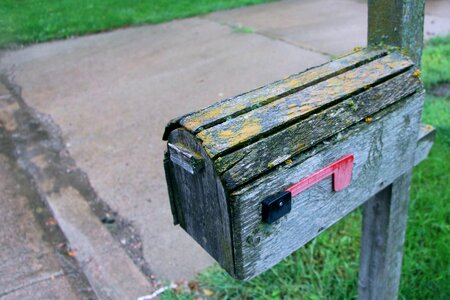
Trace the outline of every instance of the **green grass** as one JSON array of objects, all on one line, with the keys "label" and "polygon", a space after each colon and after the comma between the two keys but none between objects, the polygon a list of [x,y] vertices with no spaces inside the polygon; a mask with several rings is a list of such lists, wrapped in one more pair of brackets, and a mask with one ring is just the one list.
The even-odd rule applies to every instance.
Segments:
[{"label": "green grass", "polygon": [[424,81],[426,88],[432,88],[432,87],[442,83],[450,83],[450,36],[437,38],[432,39],[426,43],[426,47],[424,49],[422,62],[423,66],[422,71],[422,77]]},{"label": "green grass", "polygon": [[[357,295],[357,275],[359,264],[359,252],[361,228],[361,212],[357,210],[270,270],[247,283],[233,279],[217,266],[212,267],[198,276],[200,287],[197,292],[186,292],[169,291],[162,295],[164,299],[195,299],[199,296],[214,299],[354,299]],[[423,114],[423,121],[434,126],[437,131],[437,137],[429,158],[414,169],[409,215],[399,299],[450,299],[450,136],[450,99],[427,96]],[[427,45],[423,59],[423,74],[426,86],[431,87],[441,83],[450,83],[450,56],[449,52],[450,37],[431,40]],[[205,297],[203,288],[215,292],[211,297]]]},{"label": "green grass", "polygon": [[135,0],[131,1],[115,0],[1,0],[0,4],[0,46],[5,47],[12,44],[25,44],[65,38],[127,26],[143,24],[154,24],[176,19],[205,14],[214,11],[271,1],[269,0],[179,0],[174,1],[166,0]]}]

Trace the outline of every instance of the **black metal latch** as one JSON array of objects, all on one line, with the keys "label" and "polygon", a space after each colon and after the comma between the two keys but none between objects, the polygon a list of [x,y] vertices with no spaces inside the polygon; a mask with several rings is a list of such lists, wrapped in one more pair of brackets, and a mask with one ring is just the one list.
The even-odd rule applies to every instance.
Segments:
[{"label": "black metal latch", "polygon": [[274,222],[290,212],[291,210],[291,191],[284,191],[280,193],[265,199],[262,203],[262,221],[266,223],[270,224]]}]

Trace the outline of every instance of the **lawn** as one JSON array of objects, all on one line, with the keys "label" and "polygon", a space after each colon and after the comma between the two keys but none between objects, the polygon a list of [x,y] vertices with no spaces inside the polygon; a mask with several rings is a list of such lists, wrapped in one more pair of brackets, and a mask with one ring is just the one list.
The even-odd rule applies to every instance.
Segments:
[{"label": "lawn", "polygon": [[271,1],[269,0],[179,0],[174,1],[166,0],[136,0],[130,1],[114,0],[23,0],[1,0],[0,5],[0,47],[6,47],[13,44],[25,44],[65,38],[127,26],[143,24],[152,24],[164,22],[175,19],[205,14],[214,11]]},{"label": "lawn", "polygon": [[[357,299],[357,283],[361,226],[361,211],[356,210],[337,224],[270,270],[249,282],[244,283],[233,279],[217,266],[212,267],[199,275],[197,283],[190,286],[200,286],[191,292],[169,291],[162,295],[164,299],[194,299],[198,296],[215,299]],[[429,158],[414,169],[406,242],[399,299],[450,299],[450,147],[450,98],[428,95],[426,101],[423,114],[423,121],[434,126],[437,131],[437,138]],[[429,41],[424,51],[422,75],[428,90],[433,91],[439,84],[450,84],[450,36]]]}]

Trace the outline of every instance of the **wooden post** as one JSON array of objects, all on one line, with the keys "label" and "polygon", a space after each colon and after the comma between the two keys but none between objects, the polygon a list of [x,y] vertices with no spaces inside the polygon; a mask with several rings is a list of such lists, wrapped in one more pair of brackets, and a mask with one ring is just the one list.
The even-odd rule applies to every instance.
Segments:
[{"label": "wooden post", "polygon": [[410,184],[411,178],[411,171],[401,176],[392,184],[381,191],[364,204],[363,213],[363,229],[359,280],[358,284],[359,290],[359,299],[396,299],[397,297],[400,280],[404,239],[406,226]]},{"label": "wooden post", "polygon": [[[405,232],[406,230],[407,214],[411,177],[411,170],[400,177],[390,185],[368,200],[364,206],[361,247],[360,269],[358,285],[359,299],[396,299],[399,289]],[[407,54],[419,68],[422,53],[423,37],[424,0],[369,0],[369,24],[368,40],[370,46],[383,45],[397,47]]]},{"label": "wooden post", "polygon": [[369,7],[368,24],[368,39],[369,45],[386,45],[401,48],[412,60],[418,66],[420,66],[420,62],[423,44],[423,33],[424,11],[425,0],[368,0]]}]

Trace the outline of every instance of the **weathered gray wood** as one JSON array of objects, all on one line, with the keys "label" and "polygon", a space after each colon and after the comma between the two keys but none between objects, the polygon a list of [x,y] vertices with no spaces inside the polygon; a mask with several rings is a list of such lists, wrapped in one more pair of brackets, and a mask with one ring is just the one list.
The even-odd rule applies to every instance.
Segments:
[{"label": "weathered gray wood", "polygon": [[[303,161],[294,161],[290,164],[279,167],[265,176],[239,189],[231,194],[233,238],[236,276],[242,279],[250,279],[271,267],[363,203],[367,198],[391,183],[402,174],[409,171],[414,161],[414,150],[417,146],[417,141],[421,110],[424,96],[421,92],[391,106],[384,111],[374,116],[371,123],[362,122],[334,137],[317,152],[316,147],[310,150],[313,154]],[[271,225],[264,225],[261,221],[260,204],[264,197],[284,190],[313,172],[322,168],[348,154],[355,154],[355,163],[351,183],[347,188],[339,192],[332,192],[331,178],[327,178],[306,191],[293,198],[291,212]]]},{"label": "weathered gray wood", "polygon": [[424,5],[426,0],[369,0],[368,37],[369,45],[387,45],[401,48],[406,53],[419,68],[420,65],[423,41]]},{"label": "weathered gray wood", "polygon": [[[390,185],[378,193],[364,204],[361,246],[359,282],[358,280],[359,299],[396,299],[400,281],[402,258],[402,251],[405,234],[411,170],[398,178]],[[435,138],[435,129],[429,125],[421,124],[417,146],[414,155],[414,165],[418,164],[428,156]]]},{"label": "weathered gray wood", "polygon": [[361,246],[360,265],[360,269],[358,285],[359,299],[363,300],[396,299],[399,287],[406,227],[411,177],[411,170],[406,172],[398,178],[390,185],[376,195],[364,204]]},{"label": "weathered gray wood", "polygon": [[169,136],[169,144],[182,146],[185,152],[189,152],[194,157],[202,157],[203,161],[203,167],[197,170],[193,174],[183,166],[168,159],[167,162],[170,169],[169,173],[171,181],[172,201],[175,208],[176,219],[184,230],[188,233],[213,257],[229,272],[232,274],[234,270],[229,214],[229,206],[227,200],[227,196],[220,181],[215,172],[212,162],[207,155],[198,140],[191,134],[183,129],[175,129]]},{"label": "weathered gray wood", "polygon": [[[359,299],[396,299],[400,280],[402,255],[406,223],[409,192],[411,177],[411,170],[407,170],[389,186],[377,194],[365,204],[363,216],[363,232],[361,250],[361,259],[359,281]],[[423,39],[424,0],[369,0],[369,29],[368,38],[370,46],[383,44],[399,48],[414,61],[416,68],[420,67]],[[421,143],[416,153],[413,154],[412,163],[408,161],[404,164],[411,169],[413,163],[417,163],[423,153],[427,153],[431,147],[430,139],[434,138],[431,131],[419,137]],[[421,74],[417,70],[416,74]]]},{"label": "weathered gray wood", "polygon": [[226,187],[232,190],[255,177],[318,143],[357,122],[377,112],[387,106],[413,93],[420,88],[421,84],[417,77],[413,76],[413,71],[409,71],[367,90],[319,113],[314,114],[308,118],[268,137],[223,157],[215,163],[219,172],[224,172],[222,176]]},{"label": "weathered gray wood", "polygon": [[175,144],[168,143],[169,154],[170,153],[169,157],[172,162],[178,165],[188,172],[192,174],[196,174],[203,168],[204,164],[204,159],[200,155],[196,153],[192,153],[190,150],[185,148],[183,144]]},{"label": "weathered gray wood", "polygon": [[170,130],[177,126],[183,126],[195,134],[202,129],[205,129],[222,122],[231,117],[235,117],[248,111],[269,103],[277,99],[312,85],[347,71],[385,55],[387,51],[382,49],[380,50],[368,50],[364,49],[319,66],[304,71],[273,83],[235,97],[223,100],[201,110],[171,121],[167,129]]},{"label": "weathered gray wood", "polygon": [[436,133],[435,129],[431,126],[426,124],[421,124],[420,131],[419,130],[418,146],[415,151],[415,154],[414,165],[417,165],[427,157],[428,157],[430,151],[432,147],[435,140]]},{"label": "weathered gray wood", "polygon": [[316,113],[325,107],[371,87],[386,80],[393,75],[403,72],[412,66],[412,62],[406,59],[399,53],[393,53],[321,82],[288,96],[277,100],[247,113],[197,133],[197,137],[201,139],[208,154],[213,158],[238,147],[243,144],[260,138],[276,130],[287,126],[308,115]]},{"label": "weathered gray wood", "polygon": [[179,223],[177,215],[179,215],[178,214],[175,201],[175,197],[174,184],[176,184],[177,183],[173,181],[173,176],[172,176],[170,163],[169,152],[165,151],[164,155],[164,159],[163,161],[167,187],[170,204],[173,220],[174,225],[178,225]]}]

